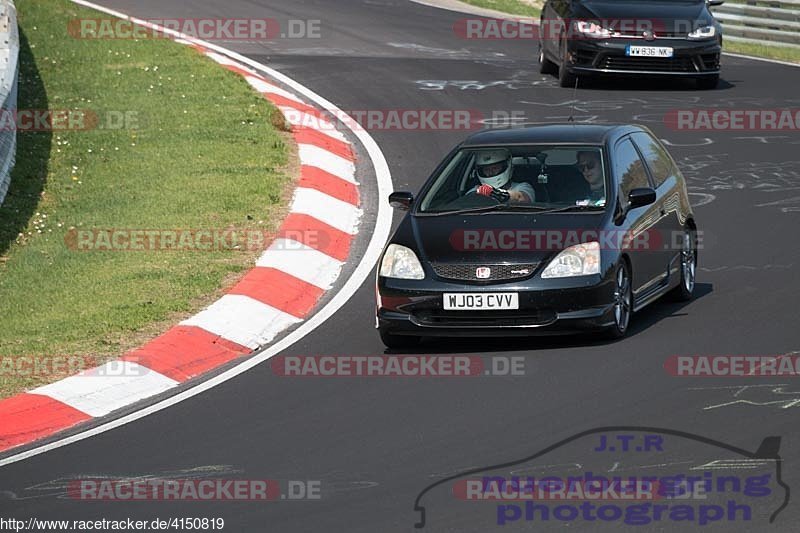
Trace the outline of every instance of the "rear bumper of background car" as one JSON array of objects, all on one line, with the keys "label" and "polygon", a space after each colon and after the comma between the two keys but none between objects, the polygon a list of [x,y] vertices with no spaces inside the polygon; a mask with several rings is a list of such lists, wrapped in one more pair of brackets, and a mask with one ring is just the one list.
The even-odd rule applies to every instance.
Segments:
[{"label": "rear bumper of background car", "polygon": [[[523,336],[557,334],[598,330],[614,324],[613,309],[615,283],[612,273],[605,276],[598,275],[554,280],[531,279],[524,283],[498,284],[480,286],[431,280],[414,281],[378,278],[377,326],[385,332],[398,335],[439,336]],[[519,296],[519,309],[506,311],[448,311],[443,308],[444,293],[476,293],[480,292],[516,292]]]}]

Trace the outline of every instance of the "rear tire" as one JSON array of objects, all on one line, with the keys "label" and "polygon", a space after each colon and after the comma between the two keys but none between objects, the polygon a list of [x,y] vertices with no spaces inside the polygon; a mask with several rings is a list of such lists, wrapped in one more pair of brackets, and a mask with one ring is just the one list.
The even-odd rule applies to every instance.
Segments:
[{"label": "rear tire", "polygon": [[686,230],[684,234],[680,259],[680,281],[678,286],[671,291],[671,295],[674,300],[684,302],[692,299],[696,282],[697,258],[697,251],[696,240],[694,234],[691,230]]},{"label": "rear tire", "polygon": [[420,343],[421,338],[417,336],[395,335],[387,332],[381,328],[378,332],[383,343],[387,348],[394,349],[407,349],[416,347]]},{"label": "rear tire", "polygon": [[719,74],[714,76],[700,78],[696,80],[696,85],[698,89],[703,90],[711,90],[715,89],[718,85],[719,81]]},{"label": "rear tire", "polygon": [[539,49],[539,73],[546,75],[554,75],[558,70],[557,65],[548,59],[545,54],[542,44],[540,42]]},{"label": "rear tire", "polygon": [[631,271],[626,261],[622,260],[617,268],[615,275],[616,283],[614,313],[615,324],[606,330],[606,336],[611,339],[621,339],[627,334],[633,309],[632,280]]}]

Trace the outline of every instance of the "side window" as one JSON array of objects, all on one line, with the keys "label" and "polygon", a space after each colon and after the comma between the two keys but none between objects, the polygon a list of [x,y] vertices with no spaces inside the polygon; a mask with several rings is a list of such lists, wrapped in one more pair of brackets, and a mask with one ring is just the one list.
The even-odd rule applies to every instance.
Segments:
[{"label": "side window", "polygon": [[677,173],[671,158],[658,141],[648,134],[643,132],[631,134],[634,141],[641,151],[655,181],[656,188],[660,187],[670,176],[674,176]]},{"label": "side window", "polygon": [[646,171],[643,163],[630,139],[626,138],[616,146],[615,151],[614,163],[615,173],[618,177],[620,185],[620,189],[623,202],[627,202],[628,195],[631,190],[637,188],[650,187]]}]

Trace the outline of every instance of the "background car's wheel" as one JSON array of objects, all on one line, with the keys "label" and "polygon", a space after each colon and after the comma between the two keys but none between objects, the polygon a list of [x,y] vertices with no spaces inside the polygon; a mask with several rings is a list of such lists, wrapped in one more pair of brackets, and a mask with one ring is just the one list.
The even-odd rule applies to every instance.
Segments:
[{"label": "background car's wheel", "polygon": [[674,299],[678,301],[687,301],[692,299],[696,281],[697,259],[696,240],[693,232],[689,230],[684,232],[680,260],[680,284],[671,292]]},{"label": "background car's wheel", "polygon": [[392,349],[402,349],[413,348],[419,344],[422,338],[415,336],[397,335],[391,334],[382,329],[379,329],[380,338],[386,347]]},{"label": "background car's wheel", "polygon": [[561,64],[559,67],[559,75],[558,73],[560,87],[566,88],[570,87],[574,87],[577,79],[576,75],[570,72],[566,66],[568,62],[567,59],[568,52],[567,43],[563,42],[562,46],[563,50],[561,60]]},{"label": "background car's wheel", "polygon": [[552,75],[556,73],[558,69],[557,65],[551,61],[545,56],[543,47],[540,42],[539,49],[539,71],[541,74]]},{"label": "background car's wheel", "polygon": [[615,277],[616,285],[614,295],[614,325],[608,329],[607,334],[611,339],[619,339],[626,335],[630,321],[633,307],[632,303],[633,299],[631,277],[631,272],[627,263],[623,259],[617,268]]},{"label": "background car's wheel", "polygon": [[719,80],[719,75],[714,75],[716,76],[705,77],[697,79],[696,84],[698,89],[703,90],[710,90],[714,89],[718,86]]}]

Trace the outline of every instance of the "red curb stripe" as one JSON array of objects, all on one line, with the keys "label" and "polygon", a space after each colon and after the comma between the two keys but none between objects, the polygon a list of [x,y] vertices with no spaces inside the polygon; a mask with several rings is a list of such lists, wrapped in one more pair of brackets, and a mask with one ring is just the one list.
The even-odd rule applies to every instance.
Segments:
[{"label": "red curb stripe", "polygon": [[332,117],[326,113],[314,107],[285,97],[275,93],[265,92],[261,94],[275,105],[283,107],[290,107],[304,113],[311,115],[329,122],[333,122]]},{"label": "red curb stripe", "polygon": [[175,326],[162,335],[139,348],[124,355],[121,360],[135,362],[179,382],[184,382],[241,356],[252,352],[252,350],[194,326]]},{"label": "red curb stripe", "polygon": [[359,194],[357,185],[342,179],[317,167],[303,165],[301,168],[301,177],[297,186],[301,187],[312,188],[355,206],[359,206]]},{"label": "red curb stripe", "polygon": [[222,66],[228,70],[238,74],[242,76],[251,76],[259,79],[265,82],[268,82],[266,80],[255,73],[249,70],[236,66],[227,64],[219,63]]},{"label": "red curb stripe", "polygon": [[348,143],[333,138],[321,132],[321,131],[306,127],[295,127],[293,132],[295,139],[298,144],[309,144],[317,146],[354,163],[355,159],[351,147]]},{"label": "red curb stripe", "polygon": [[0,451],[2,451],[43,438],[93,418],[86,414],[49,397],[27,393],[23,393],[0,402],[0,427],[2,431],[0,435]]},{"label": "red curb stripe", "polygon": [[256,267],[245,275],[243,279],[233,287],[229,293],[247,296],[299,318],[307,316],[325,291],[317,287],[274,268],[266,267]]},{"label": "red curb stripe", "polygon": [[342,262],[346,261],[354,235],[349,234],[331,226],[309,215],[297,213],[289,213],[281,227],[278,236],[292,239],[302,243]]}]

